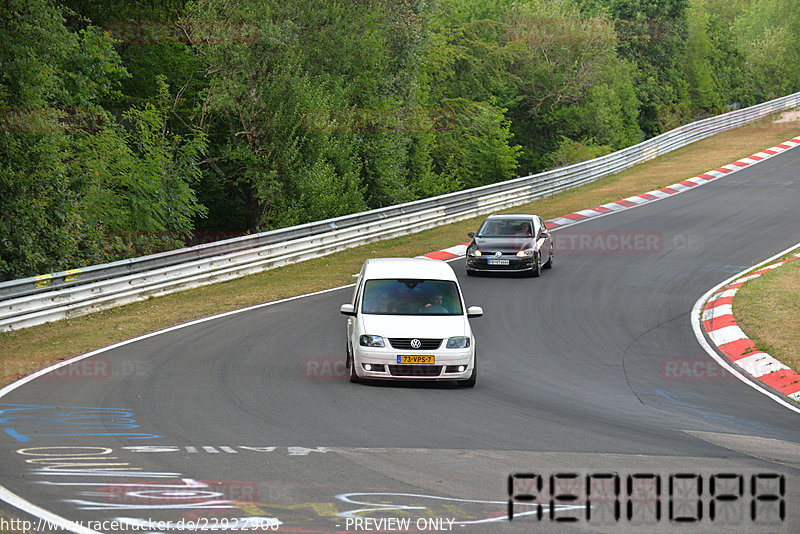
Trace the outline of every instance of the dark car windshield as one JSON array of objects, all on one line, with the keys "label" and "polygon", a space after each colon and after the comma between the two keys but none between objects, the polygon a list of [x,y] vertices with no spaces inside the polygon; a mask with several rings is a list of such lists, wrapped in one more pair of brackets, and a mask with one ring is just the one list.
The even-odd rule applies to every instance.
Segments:
[{"label": "dark car windshield", "polygon": [[477,234],[478,237],[524,237],[533,235],[533,228],[530,219],[508,219],[496,220],[488,219],[482,225]]},{"label": "dark car windshield", "polygon": [[383,279],[373,279],[366,282],[364,287],[362,311],[367,314],[400,315],[462,315],[463,311],[458,288],[454,281],[440,280],[400,279],[389,280]]}]

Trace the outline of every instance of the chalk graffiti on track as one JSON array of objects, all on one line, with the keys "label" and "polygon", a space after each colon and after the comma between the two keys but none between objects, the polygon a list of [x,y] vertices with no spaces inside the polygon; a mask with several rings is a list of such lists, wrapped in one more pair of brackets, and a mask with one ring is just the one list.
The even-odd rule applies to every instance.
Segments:
[{"label": "chalk graffiti on track", "polygon": [[5,433],[21,443],[26,443],[35,439],[74,436],[114,436],[125,439],[152,439],[164,437],[156,434],[132,432],[139,428],[134,412],[124,409],[13,404],[0,404],[0,425]]}]

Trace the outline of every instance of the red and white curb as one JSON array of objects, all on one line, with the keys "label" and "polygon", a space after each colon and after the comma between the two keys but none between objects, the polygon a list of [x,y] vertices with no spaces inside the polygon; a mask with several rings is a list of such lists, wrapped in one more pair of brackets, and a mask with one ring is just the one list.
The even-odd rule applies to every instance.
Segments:
[{"label": "red and white curb", "polygon": [[800,252],[788,258],[768,265],[724,285],[716,291],[706,303],[700,316],[703,328],[714,346],[722,353],[739,369],[764,384],[796,401],[800,402],[800,375],[765,352],[757,349],[755,345],[738,326],[733,316],[732,303],[734,296],[745,283],[789,262],[800,258]]},{"label": "red and white curb", "polygon": [[[665,198],[687,191],[765,160],[792,148],[800,146],[800,136],[732,163],[660,189],[651,191],[599,206],[568,214],[545,222],[548,229],[560,228],[575,224],[591,218],[606,215],[610,213],[622,211]],[[445,261],[464,256],[470,243],[468,242],[419,256]]]},{"label": "red and white curb", "polygon": [[553,229],[573,224],[580,221],[614,212],[628,209],[684,192],[765,160],[787,150],[800,146],[800,136],[757,153],[748,157],[669,186],[596,207],[572,213],[545,222],[548,228]]},{"label": "red and white curb", "polygon": [[470,243],[469,242],[461,244],[441,250],[416,257],[423,257],[445,261],[456,258],[461,257],[466,255],[466,251]]}]

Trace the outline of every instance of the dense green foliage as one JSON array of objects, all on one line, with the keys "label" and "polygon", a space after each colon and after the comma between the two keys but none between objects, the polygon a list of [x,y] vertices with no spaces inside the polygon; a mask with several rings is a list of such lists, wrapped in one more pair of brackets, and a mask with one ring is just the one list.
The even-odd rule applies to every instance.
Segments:
[{"label": "dense green foliage", "polygon": [[700,117],[800,90],[800,11],[788,0],[188,0],[6,0],[0,12],[0,278],[26,276],[167,249],[182,244],[195,231],[252,232],[327,218],[509,179],[517,175],[596,157]]},{"label": "dense green foliage", "polygon": [[59,9],[44,0],[14,0],[4,4],[0,29],[0,108],[3,120],[0,145],[0,272],[13,276],[30,275],[175,246],[183,242],[182,235],[192,231],[194,218],[207,212],[196,200],[193,189],[201,175],[197,162],[205,149],[205,135],[183,138],[167,128],[166,116],[174,101],[163,81],[153,80],[157,93],[152,101],[126,110],[118,120],[100,104],[120,97],[119,84],[128,74],[108,36],[94,26],[70,32]]}]

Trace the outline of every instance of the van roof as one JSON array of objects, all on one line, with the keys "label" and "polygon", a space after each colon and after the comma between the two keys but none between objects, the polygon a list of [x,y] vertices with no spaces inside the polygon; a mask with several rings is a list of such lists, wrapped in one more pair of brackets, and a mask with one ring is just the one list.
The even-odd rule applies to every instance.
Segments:
[{"label": "van roof", "polygon": [[444,261],[427,258],[376,258],[366,260],[363,272],[364,279],[397,279],[406,278],[415,279],[458,280],[451,266]]}]

